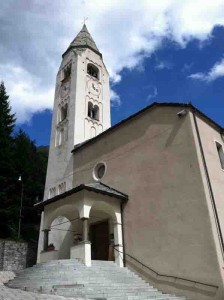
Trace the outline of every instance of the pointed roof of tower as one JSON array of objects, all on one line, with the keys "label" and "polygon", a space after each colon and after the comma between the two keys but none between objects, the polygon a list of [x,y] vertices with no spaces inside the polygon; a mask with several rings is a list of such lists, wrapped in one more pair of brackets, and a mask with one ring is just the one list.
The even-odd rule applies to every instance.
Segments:
[{"label": "pointed roof of tower", "polygon": [[95,52],[101,56],[103,56],[102,55],[96,45],[94,41],[85,24],[84,24],[81,30],[75,38],[71,43],[66,51],[63,55],[69,50],[72,48],[88,48]]}]

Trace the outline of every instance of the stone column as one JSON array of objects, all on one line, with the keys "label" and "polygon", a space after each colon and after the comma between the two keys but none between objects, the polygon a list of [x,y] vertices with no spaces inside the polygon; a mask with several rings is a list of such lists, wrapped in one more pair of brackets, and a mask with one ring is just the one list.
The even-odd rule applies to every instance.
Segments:
[{"label": "stone column", "polygon": [[89,241],[89,235],[88,237],[89,233],[89,228],[88,219],[86,218],[82,218],[83,224],[83,241],[85,242]]},{"label": "stone column", "polygon": [[70,258],[73,259],[73,258],[81,260],[86,266],[90,267],[91,265],[91,244],[88,237],[89,226],[88,222],[88,218],[81,218],[81,219],[83,223],[83,234],[82,241],[71,247],[70,252]]},{"label": "stone column", "polygon": [[50,229],[45,229],[43,230],[44,234],[43,246],[43,250],[46,251],[47,251],[49,240],[49,233]]}]

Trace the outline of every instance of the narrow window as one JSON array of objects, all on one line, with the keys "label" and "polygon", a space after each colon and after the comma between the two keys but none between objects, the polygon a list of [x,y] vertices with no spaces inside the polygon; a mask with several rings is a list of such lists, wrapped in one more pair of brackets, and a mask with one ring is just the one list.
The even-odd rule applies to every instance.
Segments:
[{"label": "narrow window", "polygon": [[62,127],[59,134],[59,146],[63,144],[64,140],[64,130]]},{"label": "narrow window", "polygon": [[87,65],[87,73],[91,76],[97,79],[99,79],[99,69],[94,65],[90,63]]},{"label": "narrow window", "polygon": [[65,192],[66,190],[66,183],[64,182],[60,184],[59,183],[58,190],[58,194],[61,194]]},{"label": "narrow window", "polygon": [[92,117],[93,108],[93,104],[90,102],[88,102],[88,117],[92,118],[93,116]]},{"label": "narrow window", "polygon": [[65,120],[67,116],[67,104],[66,104],[62,107],[61,108],[61,121]]},{"label": "narrow window", "polygon": [[55,188],[50,188],[49,194],[49,198],[51,198],[55,196],[56,194],[56,188],[54,187]]},{"label": "narrow window", "polygon": [[224,153],[222,145],[220,143],[216,142],[216,145],[220,161],[221,165],[221,167],[224,171]]},{"label": "narrow window", "polygon": [[92,118],[99,121],[99,108],[96,104],[93,108],[93,111],[92,116],[93,114]]}]

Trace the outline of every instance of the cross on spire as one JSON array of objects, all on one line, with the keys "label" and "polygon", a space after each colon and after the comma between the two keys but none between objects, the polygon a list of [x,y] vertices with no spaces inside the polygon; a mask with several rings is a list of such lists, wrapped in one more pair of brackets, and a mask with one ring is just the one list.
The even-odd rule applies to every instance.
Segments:
[{"label": "cross on spire", "polygon": [[84,26],[85,24],[88,19],[88,17],[84,17],[84,19],[82,23]]}]

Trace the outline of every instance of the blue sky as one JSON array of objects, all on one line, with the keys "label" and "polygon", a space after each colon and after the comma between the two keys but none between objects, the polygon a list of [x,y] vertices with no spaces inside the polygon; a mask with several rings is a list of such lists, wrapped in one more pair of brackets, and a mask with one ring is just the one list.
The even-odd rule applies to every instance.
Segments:
[{"label": "blue sky", "polygon": [[61,61],[61,55],[81,28],[83,17],[88,16],[87,26],[103,56],[111,76],[112,124],[115,124],[153,102],[190,102],[224,127],[224,4],[224,0],[187,0],[183,1],[175,0],[142,0],[140,4],[132,0],[109,0],[105,2],[100,0],[74,0],[66,3],[62,0],[28,1],[9,0],[3,4],[0,14],[0,80],[4,80],[8,92],[10,96],[12,107],[17,116],[17,127],[25,130],[38,145],[49,145],[55,78]]},{"label": "blue sky", "polygon": [[113,124],[125,118],[146,106],[155,101],[160,102],[190,102],[210,117],[223,126],[224,126],[224,75],[212,81],[196,80],[189,77],[190,75],[198,72],[207,73],[213,66],[216,62],[222,59],[224,52],[224,27],[218,27],[213,30],[211,38],[202,48],[197,40],[193,40],[184,49],[169,40],[165,40],[162,47],[149,58],[145,59],[142,70],[124,70],[122,73],[122,82],[115,86],[114,90],[120,95],[122,104],[120,107],[112,107],[112,114]]},{"label": "blue sky", "polygon": [[[190,102],[221,125],[224,126],[224,76],[210,82],[197,80],[196,81],[189,77],[193,73],[201,72],[205,73],[212,68],[213,65],[223,57],[224,49],[224,27],[218,27],[213,30],[211,39],[202,47],[197,40],[193,40],[184,49],[176,44],[164,39],[163,46],[150,57],[145,59],[139,67],[131,70],[125,69],[121,72],[122,80],[115,85],[112,83],[113,89],[120,97],[121,104],[112,106],[111,112],[112,114],[112,125],[116,123],[136,112],[155,101],[160,102]],[[29,122],[20,126],[29,134],[32,139],[35,139],[38,145],[48,145],[49,141],[51,121],[52,114],[50,110],[35,114]]]}]

